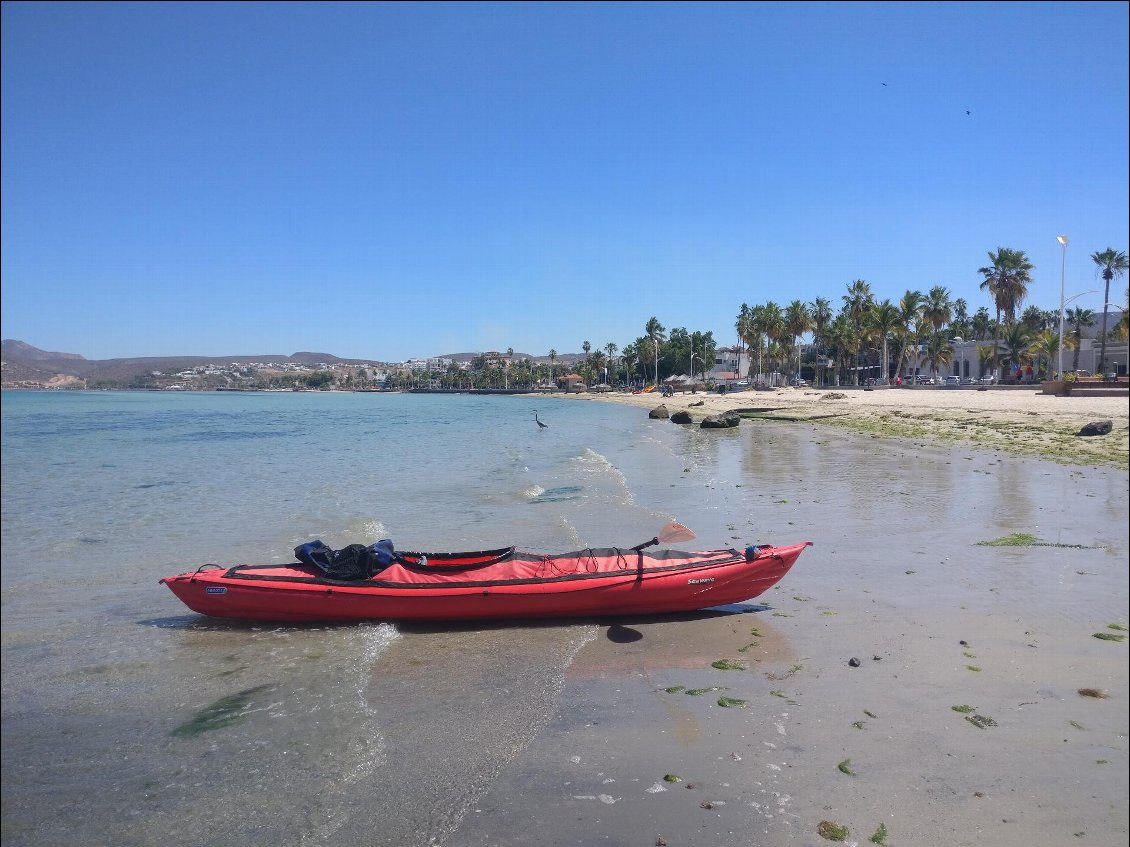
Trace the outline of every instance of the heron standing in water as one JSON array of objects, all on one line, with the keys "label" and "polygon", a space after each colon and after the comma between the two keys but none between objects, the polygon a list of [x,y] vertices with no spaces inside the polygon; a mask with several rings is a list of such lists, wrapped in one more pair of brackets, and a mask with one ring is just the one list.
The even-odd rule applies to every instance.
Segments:
[{"label": "heron standing in water", "polygon": [[538,418],[537,414],[538,414],[536,410],[534,410],[535,421],[537,425],[540,429],[548,428],[548,425],[542,422]]}]

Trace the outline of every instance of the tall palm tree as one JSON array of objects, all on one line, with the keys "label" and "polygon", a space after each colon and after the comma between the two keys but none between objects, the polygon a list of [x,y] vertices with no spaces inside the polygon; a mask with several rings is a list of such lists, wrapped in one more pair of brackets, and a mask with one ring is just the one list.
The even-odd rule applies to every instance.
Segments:
[{"label": "tall palm tree", "polygon": [[[837,384],[839,384],[840,372],[852,367],[862,345],[861,336],[855,323],[845,310],[841,310],[830,326],[828,331],[829,341],[835,353],[834,357],[837,363]],[[858,378],[858,370],[851,371]]]},{"label": "tall palm tree", "polygon": [[801,370],[799,337],[812,328],[813,322],[812,317],[805,303],[798,299],[791,302],[786,308],[784,314],[785,332],[792,337],[792,342],[797,358],[797,374],[798,378]]},{"label": "tall palm tree", "polygon": [[[605,345],[604,349],[607,355],[607,360],[609,368],[614,367],[614,356],[619,348],[614,342],[609,342]],[[609,382],[612,382],[615,378],[614,372],[610,377]]]},{"label": "tall palm tree", "polygon": [[935,286],[927,293],[923,307],[923,315],[932,325],[934,332],[940,332],[943,326],[950,322],[952,315],[952,304],[948,290],[942,286]]},{"label": "tall palm tree", "polygon": [[1071,328],[1071,336],[1065,343],[1065,348],[1073,349],[1072,371],[1078,371],[1079,357],[1083,329],[1094,325],[1095,321],[1093,311],[1083,308],[1073,308],[1066,311],[1066,319]]},{"label": "tall palm tree", "polygon": [[770,301],[754,309],[754,324],[759,334],[765,338],[765,354],[767,361],[773,366],[773,371],[778,370],[776,363],[780,361],[780,347],[779,342],[785,331],[785,319],[779,305],[772,301]]},{"label": "tall palm tree", "polygon": [[898,303],[899,319],[899,324],[895,329],[894,335],[898,345],[895,360],[896,374],[901,372],[904,363],[909,359],[908,352],[911,344],[917,345],[916,327],[922,319],[924,295],[916,290],[907,290]]},{"label": "tall palm tree", "polygon": [[628,343],[621,351],[621,358],[624,364],[626,375],[626,381],[630,384],[632,379],[631,374],[633,364],[637,361],[639,357],[635,343]]},{"label": "tall palm tree", "polygon": [[[994,333],[994,349],[999,348],[1001,315],[1004,314],[1008,323],[1014,323],[1016,309],[1027,296],[1027,287],[1031,281],[1031,272],[1034,268],[1024,252],[1003,247],[999,247],[996,253],[989,250],[988,254],[991,264],[977,270],[984,278],[980,285],[981,289],[987,291],[993,300],[997,315]],[[999,370],[999,354],[994,361],[994,370]]]},{"label": "tall palm tree", "polygon": [[888,341],[901,323],[900,311],[889,300],[885,300],[869,311],[867,319],[875,337],[881,341],[881,379],[885,384],[889,378]]},{"label": "tall palm tree", "polygon": [[1093,253],[1091,258],[1101,270],[1105,282],[1103,316],[1101,325],[1099,366],[1097,370],[1099,374],[1105,374],[1105,354],[1107,334],[1107,318],[1110,298],[1109,293],[1111,281],[1116,277],[1121,277],[1128,268],[1128,259],[1125,253],[1108,247],[1106,251]]},{"label": "tall palm tree", "polygon": [[968,313],[968,306],[967,301],[963,298],[957,298],[952,305],[952,317],[950,321],[950,326],[953,334],[967,339],[970,334],[970,319]]},{"label": "tall palm tree", "polygon": [[[748,346],[748,340],[752,334],[751,322],[752,320],[752,313],[749,305],[743,302],[740,310],[735,322],[735,330],[739,341],[738,356],[739,372],[742,353]],[[747,370],[751,370],[751,366]]]},{"label": "tall palm tree", "polygon": [[[864,332],[864,315],[874,303],[874,299],[869,283],[861,279],[857,279],[848,285],[847,293],[842,297],[844,311],[860,333]],[[858,384],[859,371],[858,370],[859,362],[857,361],[853,384]],[[856,351],[862,350],[863,345],[861,343]]]},{"label": "tall palm tree", "polygon": [[655,383],[657,389],[658,387],[658,348],[666,338],[666,329],[658,320],[655,316],[651,316],[645,325],[645,335],[652,345],[652,350],[650,354],[654,356],[655,364]]},{"label": "tall palm tree", "polygon": [[831,305],[827,299],[817,297],[809,306],[809,311],[812,318],[812,327],[814,334],[814,347],[817,360],[817,368],[815,373],[816,385],[819,386],[823,384],[820,365],[824,337],[828,326],[834,318]]},{"label": "tall palm tree", "polygon": [[985,306],[980,306],[970,320],[970,329],[973,340],[983,340],[990,334],[992,321]]}]

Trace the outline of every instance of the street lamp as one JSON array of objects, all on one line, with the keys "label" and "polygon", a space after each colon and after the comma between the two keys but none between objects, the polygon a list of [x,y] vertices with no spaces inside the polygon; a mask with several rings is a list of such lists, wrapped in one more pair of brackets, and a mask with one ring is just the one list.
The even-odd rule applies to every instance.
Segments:
[{"label": "street lamp", "polygon": [[1062,247],[1061,274],[1061,305],[1059,319],[1058,371],[1059,380],[1064,378],[1062,361],[1063,355],[1064,325],[1065,307],[1066,303],[1064,299],[1064,284],[1065,272],[1066,250],[1068,243],[1068,236],[1064,235],[1058,235],[1057,240]]},{"label": "street lamp", "polygon": [[[699,356],[692,351],[690,357],[690,372],[689,376],[692,383],[694,382],[693,363],[696,358],[701,362],[705,363],[701,356]],[[705,371],[704,376],[705,378]]]},{"label": "street lamp", "polygon": [[1060,330],[1059,335],[1060,344],[1059,355],[1060,379],[1064,379],[1064,374],[1062,370],[1062,358],[1064,322],[1064,309],[1066,305],[1086,295],[1099,293],[1098,290],[1091,290],[1075,294],[1065,300],[1061,298]]}]

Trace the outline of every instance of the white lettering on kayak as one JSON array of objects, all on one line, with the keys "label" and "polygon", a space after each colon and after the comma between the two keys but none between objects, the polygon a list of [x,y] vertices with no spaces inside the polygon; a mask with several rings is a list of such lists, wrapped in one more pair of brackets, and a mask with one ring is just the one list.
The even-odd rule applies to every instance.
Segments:
[{"label": "white lettering on kayak", "polygon": [[688,579],[688,584],[696,584],[709,583],[714,581],[714,578],[706,577],[708,578],[696,578]]}]

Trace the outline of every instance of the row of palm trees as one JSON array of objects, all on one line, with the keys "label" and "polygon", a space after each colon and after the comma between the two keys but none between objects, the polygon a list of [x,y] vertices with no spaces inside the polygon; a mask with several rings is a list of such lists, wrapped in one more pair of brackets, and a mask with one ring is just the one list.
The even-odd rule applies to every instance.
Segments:
[{"label": "row of palm trees", "polygon": [[[907,290],[897,302],[877,301],[866,281],[858,279],[849,284],[837,313],[829,300],[820,297],[807,304],[797,299],[782,307],[771,301],[755,307],[743,304],[734,324],[741,345],[749,349],[751,374],[756,363],[758,373],[801,366],[801,335],[812,333],[816,378],[823,384],[825,363],[831,361],[838,375],[848,371],[857,385],[863,360],[874,361],[884,382],[913,360],[938,372],[952,361],[955,341],[993,337],[992,345],[977,349],[981,364],[999,372],[1003,352],[1012,364],[1040,363],[1050,369],[1051,358],[1059,351],[1058,314],[1028,307],[1018,321],[1017,312],[1028,294],[1033,266],[1022,251],[1002,247],[988,253],[989,264],[979,269],[981,288],[989,294],[996,314],[992,319],[986,306],[970,315],[965,299],[952,300],[945,286],[934,286],[929,291]],[[1092,255],[1106,282],[1101,338],[1100,369],[1105,365],[1106,325],[1111,281],[1127,272],[1127,253],[1109,249]],[[1092,311],[1074,308],[1064,315],[1073,332],[1063,345],[1076,348],[1073,370],[1078,368],[1078,349],[1083,330],[1095,322]],[[1127,314],[1125,309],[1119,331],[1125,335]]]},{"label": "row of palm trees", "polygon": [[[810,303],[794,300],[783,307],[771,301],[758,305],[742,304],[734,325],[740,345],[732,352],[749,355],[749,375],[801,370],[803,352],[812,350],[817,384],[826,384],[829,366],[834,372],[837,385],[845,375],[856,385],[864,368],[877,369],[881,380],[888,381],[910,363],[940,373],[953,361],[955,341],[992,339],[992,343],[976,347],[981,370],[999,373],[1003,360],[1014,366],[1031,363],[1048,372],[1059,348],[1059,313],[1030,306],[1017,316],[1028,294],[1034,268],[1023,251],[1002,247],[988,253],[989,264],[977,270],[982,278],[980,289],[988,294],[995,316],[983,305],[970,314],[967,301],[953,298],[943,285],[924,291],[908,289],[898,301],[877,301],[868,283],[858,278],[850,283],[837,312],[829,299],[818,297]],[[583,358],[568,365],[588,383],[654,382],[676,373],[705,374],[713,366],[717,347],[711,331],[667,330],[654,315],[646,322],[643,334],[620,349],[613,341],[596,350],[587,340],[582,343]],[[507,365],[476,360],[469,374],[453,366],[440,380],[447,387],[527,387],[557,381],[567,370],[555,349],[548,351],[549,362],[514,361],[511,348]],[[1105,282],[1099,361],[1100,373],[1105,365],[1110,284],[1128,270],[1127,253],[1109,248],[1091,255]],[[1065,311],[1065,323],[1072,329],[1063,346],[1075,350],[1072,370],[1077,370],[1081,334],[1096,321],[1093,311],[1078,308]],[[1128,309],[1124,309],[1117,333],[1126,338]],[[801,345],[802,336],[812,336],[811,346]]]}]

